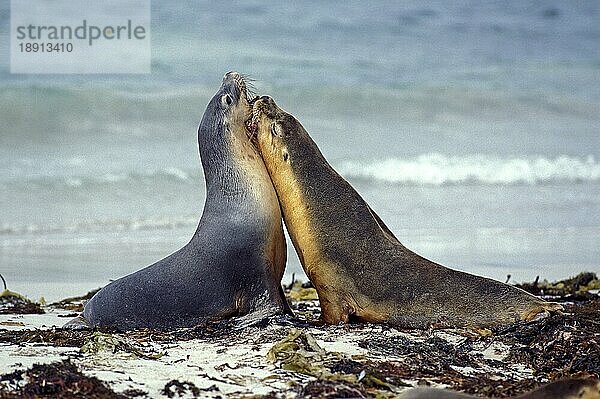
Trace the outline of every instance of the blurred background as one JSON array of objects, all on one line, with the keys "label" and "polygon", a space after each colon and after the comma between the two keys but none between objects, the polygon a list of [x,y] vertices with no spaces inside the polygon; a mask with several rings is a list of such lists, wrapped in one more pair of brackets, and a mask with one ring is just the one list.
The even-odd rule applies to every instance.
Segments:
[{"label": "blurred background", "polygon": [[[224,73],[233,69],[253,76],[258,93],[268,94],[303,123],[332,165],[355,186],[407,247],[443,265],[505,281],[508,273],[514,281],[564,278],[584,270],[600,272],[600,3],[596,1],[464,1],[346,2],[340,5],[316,0],[292,4],[273,1],[223,3],[171,0],[152,3],[152,74],[144,75],[10,75],[8,61],[8,2],[0,3],[0,162],[0,270],[12,288],[33,298],[55,299],[84,293],[156,261],[184,245],[193,234],[203,208],[205,188],[198,155],[196,129],[207,103],[219,86]],[[303,275],[293,248],[289,243],[289,262],[284,283]]]}]

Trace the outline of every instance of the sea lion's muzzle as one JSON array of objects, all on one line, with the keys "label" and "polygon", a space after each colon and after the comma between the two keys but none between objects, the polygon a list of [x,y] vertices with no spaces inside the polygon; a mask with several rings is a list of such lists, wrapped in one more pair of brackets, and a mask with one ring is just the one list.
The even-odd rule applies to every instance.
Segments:
[{"label": "sea lion's muzzle", "polygon": [[253,92],[252,81],[245,76],[235,71],[231,71],[224,74],[221,90],[225,102],[223,105],[223,109],[227,110],[231,109],[234,110],[232,116],[230,114],[230,118],[237,119],[245,124],[247,128],[252,115],[252,105],[258,98]]},{"label": "sea lion's muzzle", "polygon": [[248,136],[254,144],[258,133],[258,124],[260,117],[263,112],[263,101],[267,98],[271,98],[267,96],[262,96],[260,97],[255,97],[250,103],[252,108],[250,116],[246,122],[246,127]]},{"label": "sea lion's muzzle", "polygon": [[237,72],[233,71],[229,71],[231,72],[228,72],[224,75],[222,85],[224,86],[228,84],[232,84],[234,85],[239,89],[240,93],[245,93],[247,90],[247,88],[245,80],[243,76]]},{"label": "sea lion's muzzle", "polygon": [[254,95],[253,90],[252,81],[247,77],[235,71],[231,71],[224,74],[221,90],[226,92],[226,93],[234,96],[235,102],[243,100],[248,104],[249,108],[251,108],[253,103],[258,97]]},{"label": "sea lion's muzzle", "polygon": [[278,108],[273,99],[269,96],[262,96],[260,97],[256,97],[250,102],[252,109],[251,117],[246,122],[246,127],[251,140],[255,140],[258,133],[259,123],[261,116],[266,116],[269,120],[273,120],[277,117]]},{"label": "sea lion's muzzle", "polygon": [[256,100],[253,104],[253,111],[257,111],[259,114],[263,114],[270,119],[275,119],[277,114],[278,108],[273,99],[269,96],[262,96]]}]

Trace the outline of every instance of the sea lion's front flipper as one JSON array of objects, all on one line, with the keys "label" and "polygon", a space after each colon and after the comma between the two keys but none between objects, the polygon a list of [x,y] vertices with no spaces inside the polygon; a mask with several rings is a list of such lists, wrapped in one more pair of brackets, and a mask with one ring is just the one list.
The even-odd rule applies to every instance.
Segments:
[{"label": "sea lion's front flipper", "polygon": [[232,328],[236,330],[254,326],[262,326],[267,325],[272,317],[281,315],[281,309],[275,306],[269,308],[265,307],[261,307],[249,313],[231,320]]},{"label": "sea lion's front flipper", "polygon": [[283,313],[287,315],[293,316],[294,315],[292,310],[288,302],[286,297],[282,286],[280,284],[279,289],[279,294],[281,298],[283,305]]},{"label": "sea lion's front flipper", "polygon": [[64,329],[79,330],[85,330],[92,329],[92,327],[90,323],[82,316],[84,315],[80,315],[70,320],[65,324],[64,324],[62,328]]}]

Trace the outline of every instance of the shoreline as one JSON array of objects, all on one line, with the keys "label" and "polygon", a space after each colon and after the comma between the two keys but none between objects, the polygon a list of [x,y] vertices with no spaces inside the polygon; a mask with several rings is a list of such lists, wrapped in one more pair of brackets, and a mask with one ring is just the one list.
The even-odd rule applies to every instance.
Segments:
[{"label": "shoreline", "polygon": [[[85,296],[39,306],[43,314],[6,313],[4,307],[0,316],[0,393],[5,397],[16,397],[26,389],[40,389],[41,383],[30,375],[46,376],[47,389],[55,389],[54,398],[74,388],[67,381],[79,381],[76,389],[90,389],[86,397],[144,398],[180,397],[232,398],[285,397],[338,397],[346,395],[361,397],[393,397],[413,386],[445,387],[481,396],[508,397],[528,391],[546,382],[573,377],[600,377],[600,366],[595,359],[600,358],[600,326],[596,321],[600,312],[600,300],[595,275],[582,275],[552,284],[540,282],[523,285],[523,289],[543,291],[565,305],[565,313],[530,322],[489,330],[455,329],[404,330],[385,325],[355,324],[323,326],[318,323],[319,309],[314,290],[297,283],[285,290],[296,317],[275,317],[247,327],[235,319],[169,332],[143,330],[121,333],[104,330],[62,330],[61,326],[80,311]],[[60,375],[63,380],[55,383],[48,375]]]}]

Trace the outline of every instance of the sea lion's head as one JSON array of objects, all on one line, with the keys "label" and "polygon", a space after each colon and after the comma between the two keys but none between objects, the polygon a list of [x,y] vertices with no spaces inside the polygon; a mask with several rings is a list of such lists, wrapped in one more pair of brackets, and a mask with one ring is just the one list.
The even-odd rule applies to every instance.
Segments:
[{"label": "sea lion's head", "polygon": [[319,150],[304,128],[294,116],[279,108],[272,98],[268,96],[263,96],[253,101],[252,117],[247,123],[247,129],[253,143],[257,146],[274,183],[277,187],[279,182],[294,180],[299,171],[304,168],[314,166],[314,162],[326,162]]},{"label": "sea lion's head", "polygon": [[248,79],[236,72],[229,72],[223,77],[222,85],[210,101],[204,113],[198,129],[198,139],[202,158],[206,154],[208,158],[220,154],[223,147],[223,140],[231,141],[232,135],[241,140],[247,140],[246,133],[245,123],[251,115],[251,104],[254,98],[248,89]]}]

